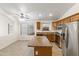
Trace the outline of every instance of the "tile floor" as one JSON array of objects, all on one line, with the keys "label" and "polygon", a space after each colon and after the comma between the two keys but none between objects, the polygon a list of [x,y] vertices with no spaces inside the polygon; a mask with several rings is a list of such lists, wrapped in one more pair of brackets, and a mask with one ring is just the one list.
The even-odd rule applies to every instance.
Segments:
[{"label": "tile floor", "polygon": [[63,50],[59,48],[56,43],[52,43],[53,46],[52,51],[52,56],[63,56],[62,51]]},{"label": "tile floor", "polygon": [[[5,48],[1,50],[0,51],[0,56],[33,56],[33,50],[35,50],[31,47],[29,47],[27,46],[28,42],[27,40],[19,40],[17,41]],[[62,56],[62,50],[59,48],[58,47],[55,43],[52,43],[53,46],[52,51],[52,55],[55,56]]]}]

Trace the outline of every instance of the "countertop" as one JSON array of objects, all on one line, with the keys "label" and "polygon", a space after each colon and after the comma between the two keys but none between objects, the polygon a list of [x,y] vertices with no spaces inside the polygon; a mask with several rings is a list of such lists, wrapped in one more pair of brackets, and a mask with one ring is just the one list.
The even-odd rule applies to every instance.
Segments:
[{"label": "countertop", "polygon": [[49,41],[45,36],[36,36],[36,37],[29,41],[28,46],[31,47],[52,47],[52,45]]},{"label": "countertop", "polygon": [[36,30],[36,32],[54,32],[52,33],[57,32],[61,32],[61,30],[54,30],[46,31]]}]

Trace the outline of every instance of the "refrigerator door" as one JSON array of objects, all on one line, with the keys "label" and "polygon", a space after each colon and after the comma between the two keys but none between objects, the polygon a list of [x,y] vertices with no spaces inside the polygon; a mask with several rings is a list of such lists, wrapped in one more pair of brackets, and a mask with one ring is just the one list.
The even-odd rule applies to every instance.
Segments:
[{"label": "refrigerator door", "polygon": [[63,43],[62,41],[63,47],[63,54],[65,57],[67,53],[66,50],[68,46],[67,42],[68,43],[67,37],[68,39],[68,30],[66,26],[62,31],[64,33],[63,38]]},{"label": "refrigerator door", "polygon": [[77,56],[78,54],[78,22],[73,22],[69,24],[67,24],[68,30],[68,38],[66,40],[66,55],[69,56]]}]

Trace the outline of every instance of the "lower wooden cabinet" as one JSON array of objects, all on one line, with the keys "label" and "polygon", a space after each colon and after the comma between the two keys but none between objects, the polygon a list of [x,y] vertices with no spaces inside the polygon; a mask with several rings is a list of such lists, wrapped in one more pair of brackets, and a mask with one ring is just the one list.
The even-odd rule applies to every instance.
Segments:
[{"label": "lower wooden cabinet", "polygon": [[55,40],[55,35],[51,33],[52,34],[47,35],[47,39],[48,38],[50,42],[54,42]]},{"label": "lower wooden cabinet", "polygon": [[53,32],[37,32],[37,36],[46,36],[50,42],[54,42],[55,40],[55,36]]},{"label": "lower wooden cabinet", "polygon": [[46,46],[48,47],[44,46],[46,47],[34,47],[34,56],[52,56],[52,47]]}]

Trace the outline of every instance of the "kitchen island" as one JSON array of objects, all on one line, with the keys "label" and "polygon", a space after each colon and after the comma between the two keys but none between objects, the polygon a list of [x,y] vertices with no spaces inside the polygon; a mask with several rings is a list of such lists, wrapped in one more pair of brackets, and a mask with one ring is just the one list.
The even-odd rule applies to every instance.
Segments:
[{"label": "kitchen island", "polygon": [[52,56],[52,45],[49,41],[45,36],[38,36],[34,38],[30,41],[29,40],[28,47],[34,47],[34,56]]}]

